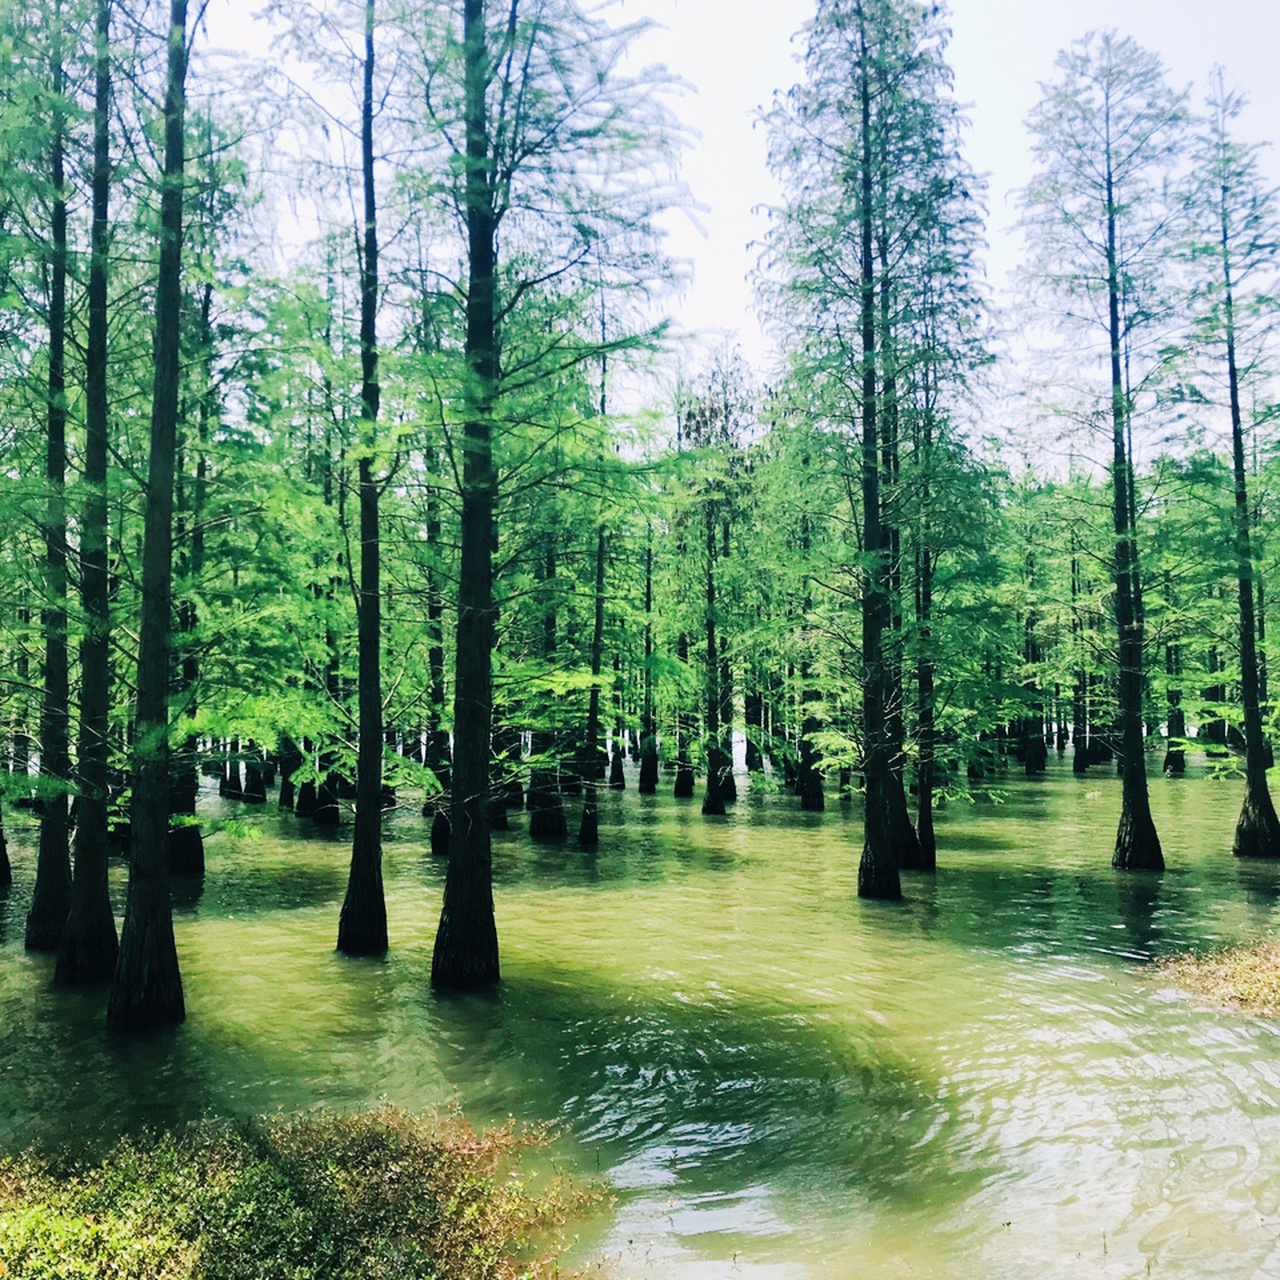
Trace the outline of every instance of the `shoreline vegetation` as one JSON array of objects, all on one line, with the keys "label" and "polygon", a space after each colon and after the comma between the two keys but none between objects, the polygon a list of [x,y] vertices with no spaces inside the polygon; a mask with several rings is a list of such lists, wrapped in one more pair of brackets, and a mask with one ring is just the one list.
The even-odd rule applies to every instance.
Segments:
[{"label": "shoreline vegetation", "polygon": [[549,1140],[545,1129],[519,1131],[511,1124],[477,1133],[458,1116],[421,1116],[385,1107],[353,1114],[325,1111],[239,1123],[206,1121],[179,1131],[123,1138],[102,1158],[43,1153],[0,1159],[0,1278],[46,1280],[112,1276],[113,1280],[257,1280],[269,1276],[306,1280],[527,1280],[572,1275],[560,1267],[567,1225],[608,1201],[606,1195],[555,1179],[535,1186],[526,1181],[521,1156]]},{"label": "shoreline vegetation", "polygon": [[1185,955],[1160,963],[1162,974],[1190,993],[1227,1008],[1248,1014],[1280,1019],[1280,942],[1263,942],[1251,945]]}]

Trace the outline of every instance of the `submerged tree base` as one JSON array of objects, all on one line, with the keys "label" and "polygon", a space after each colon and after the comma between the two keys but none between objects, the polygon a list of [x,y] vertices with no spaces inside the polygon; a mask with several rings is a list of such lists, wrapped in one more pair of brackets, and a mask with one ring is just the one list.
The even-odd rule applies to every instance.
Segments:
[{"label": "submerged tree base", "polygon": [[1266,859],[1280,859],[1280,822],[1267,786],[1264,779],[1260,784],[1247,785],[1233,841],[1233,852],[1236,856]]},{"label": "submerged tree base", "polygon": [[1161,972],[1192,993],[1241,1012],[1269,1017],[1280,1017],[1280,943],[1262,943],[1257,945],[1205,954],[1190,954],[1160,964]]},{"label": "submerged tree base", "polygon": [[389,1108],[349,1116],[320,1112],[297,1119],[272,1119],[241,1127],[206,1123],[180,1133],[123,1140],[100,1161],[30,1156],[0,1161],[0,1276],[111,1275],[123,1280],[213,1280],[276,1276],[313,1280],[508,1280],[566,1275],[558,1266],[561,1227],[601,1202],[602,1197],[552,1182],[535,1197],[514,1176],[521,1155],[546,1141],[542,1132],[518,1135],[511,1125],[477,1134],[459,1119],[421,1118]]}]

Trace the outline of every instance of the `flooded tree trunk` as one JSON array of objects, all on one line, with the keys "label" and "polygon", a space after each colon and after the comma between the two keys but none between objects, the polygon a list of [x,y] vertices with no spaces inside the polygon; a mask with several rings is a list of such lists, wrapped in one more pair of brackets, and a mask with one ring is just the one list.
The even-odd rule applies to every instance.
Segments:
[{"label": "flooded tree trunk", "polygon": [[1150,808],[1146,772],[1142,709],[1143,687],[1143,631],[1140,572],[1134,517],[1133,470],[1127,447],[1128,403],[1121,368],[1120,281],[1116,245],[1116,216],[1109,155],[1106,174],[1107,252],[1113,451],[1113,520],[1115,536],[1115,598],[1119,660],[1118,699],[1121,723],[1122,804],[1112,865],[1119,870],[1164,870],[1164,859]]},{"label": "flooded tree trunk", "polygon": [[119,952],[108,1003],[107,1022],[113,1030],[135,1032],[185,1019],[185,1007],[173,931],[167,864],[169,812],[168,694],[172,572],[172,526],[180,361],[181,276],[184,165],[184,86],[186,62],[186,0],[172,0],[169,15],[167,81],[164,109],[165,155],[160,214],[160,260],[157,280],[153,395],[143,554],[142,607],[139,640],[129,887]]},{"label": "flooded tree trunk", "polygon": [[293,740],[286,734],[281,738],[279,750],[280,758],[280,786],[277,801],[279,808],[283,810],[294,810],[297,796],[297,789],[294,779],[295,772],[303,765],[304,756]]},{"label": "flooded tree trunk", "polygon": [[467,165],[464,188],[468,249],[465,352],[470,372],[464,401],[461,542],[455,680],[454,755],[450,849],[441,916],[433,950],[431,984],[438,989],[476,989],[499,980],[499,952],[492,889],[492,861],[488,799],[491,742],[493,633],[492,560],[496,482],[492,452],[492,407],[500,372],[496,304],[496,208],[488,164],[489,139],[486,106],[488,59],[483,0],[463,0]]},{"label": "flooded tree trunk", "polygon": [[[592,762],[599,753],[600,721],[600,682],[603,654],[605,551],[606,547],[605,531],[602,526],[597,532],[595,570],[594,619],[591,650],[591,668],[593,680],[590,691],[585,747],[586,758]],[[578,836],[579,845],[593,848],[598,842],[598,807],[597,792],[598,780],[593,766],[585,771],[584,802]]]},{"label": "flooded tree trunk", "polygon": [[865,18],[858,13],[861,60],[857,72],[861,129],[859,233],[861,256],[860,300],[862,412],[861,473],[863,540],[867,563],[864,572],[861,613],[863,694],[864,843],[858,871],[858,896],[876,899],[900,898],[899,857],[891,827],[889,791],[891,776],[887,727],[889,676],[883,648],[889,613],[889,578],[888,547],[881,521],[880,468],[877,410],[876,359],[877,316],[873,250],[873,171],[870,82]]},{"label": "flooded tree trunk", "polygon": [[44,685],[41,719],[40,773],[45,785],[42,791],[36,880],[25,929],[25,947],[32,952],[57,951],[62,941],[70,905],[71,881],[68,790],[70,783],[69,709],[69,665],[67,645],[67,524],[65,491],[67,406],[65,375],[67,305],[67,195],[64,170],[64,119],[61,104],[65,86],[61,52],[61,11],[55,4],[51,29],[52,131],[51,148],[52,222],[48,269],[49,334],[46,421],[46,509],[42,532],[45,549],[43,623],[45,644]]},{"label": "flooded tree trunk", "polygon": [[1233,284],[1229,248],[1228,210],[1224,194],[1222,208],[1222,253],[1226,347],[1232,435],[1234,485],[1234,534],[1237,569],[1242,696],[1246,760],[1246,789],[1234,836],[1233,851],[1236,856],[1280,859],[1280,824],[1266,779],[1270,757],[1262,723],[1258,650],[1254,606],[1254,564],[1235,341]]},{"label": "flooded tree trunk", "polygon": [[659,766],[653,671],[653,628],[652,619],[653,597],[653,552],[651,530],[646,548],[645,591],[645,616],[642,737],[638,788],[639,794],[655,794],[657,790]]},{"label": "flooded tree trunk", "polygon": [[[190,539],[184,556],[182,594],[177,611],[179,633],[184,638],[179,659],[177,685],[183,697],[182,715],[190,722],[196,714],[196,691],[199,680],[199,660],[193,639],[199,622],[194,594],[199,592],[205,559],[204,516],[207,494],[207,447],[216,396],[214,377],[214,341],[212,325],[213,284],[207,281],[202,288],[198,328],[201,386],[198,405],[196,454],[189,532],[186,527],[183,461],[177,467],[179,539]],[[188,733],[177,756],[172,760],[171,825],[168,857],[171,874],[202,875],[205,869],[203,838],[195,818],[199,784],[199,743],[195,733]]]},{"label": "flooded tree trunk", "polygon": [[744,692],[743,708],[744,712],[745,754],[744,764],[748,773],[759,773],[763,768],[763,759],[760,744],[763,735],[764,719],[764,699],[758,684],[758,672],[754,665],[749,670],[749,683]]},{"label": "flooded tree trunk", "polygon": [[625,790],[626,784],[624,769],[624,759],[626,735],[624,717],[623,669],[621,651],[615,651],[613,663],[614,681],[613,701],[614,723],[609,758],[609,774],[608,785],[611,790]]},{"label": "flooded tree trunk", "polygon": [[[526,802],[530,814],[528,832],[532,839],[555,841],[567,836],[567,821],[561,788],[560,749],[562,744],[553,728],[544,726],[531,734],[532,752],[536,760],[531,770]],[[542,571],[546,600],[543,618],[543,656],[549,670],[554,666],[558,646],[555,583],[557,568],[556,552],[553,540],[546,548]],[[543,714],[552,714],[549,707]]]},{"label": "flooded tree trunk", "polygon": [[388,948],[387,919],[382,874],[381,818],[382,814],[384,734],[381,683],[381,624],[380,481],[375,477],[373,459],[380,402],[376,321],[379,286],[377,216],[373,149],[375,0],[365,0],[361,149],[364,214],[363,254],[360,264],[361,323],[361,450],[358,465],[360,572],[357,596],[357,670],[358,742],[356,806],[348,885],[338,924],[337,951],[350,956],[382,955]]},{"label": "flooded tree trunk", "polygon": [[[676,727],[677,739],[676,770],[673,786],[673,798],[690,798],[694,795],[695,779],[689,755],[689,744],[695,728],[694,718],[684,709],[677,713]],[[677,638],[677,658],[682,665],[688,666],[688,635],[682,631]]]},{"label": "flooded tree trunk", "polygon": [[1186,734],[1186,722],[1185,711],[1182,705],[1182,692],[1175,682],[1179,682],[1182,674],[1182,645],[1176,641],[1165,645],[1165,657],[1166,673],[1169,678],[1167,722],[1168,727],[1167,748],[1162,771],[1178,776],[1185,772],[1186,756],[1185,748]]},{"label": "flooded tree trunk", "polygon": [[726,811],[721,785],[724,764],[719,732],[720,697],[718,684],[719,662],[717,647],[715,591],[716,531],[712,505],[708,500],[705,513],[706,534],[705,621],[706,647],[706,730],[707,780],[701,810],[704,815],[723,815]]}]

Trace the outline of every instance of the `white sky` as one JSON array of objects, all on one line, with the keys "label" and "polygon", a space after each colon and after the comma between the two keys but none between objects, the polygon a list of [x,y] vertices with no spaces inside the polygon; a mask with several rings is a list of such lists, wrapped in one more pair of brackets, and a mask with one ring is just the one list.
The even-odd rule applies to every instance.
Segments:
[{"label": "white sky", "polygon": [[[1018,243],[1008,230],[1017,215],[1008,193],[1027,182],[1030,171],[1023,120],[1040,95],[1038,83],[1053,78],[1056,53],[1089,30],[1113,27],[1163,57],[1173,87],[1196,83],[1192,105],[1200,107],[1207,73],[1215,62],[1224,65],[1228,85],[1247,91],[1252,104],[1238,127],[1248,141],[1269,141],[1280,132],[1280,0],[950,0],[953,35],[950,51],[958,101],[969,106],[968,158],[975,169],[989,177],[990,276],[997,284],[1017,259]],[[767,171],[765,130],[754,122],[757,110],[800,78],[800,42],[792,38],[812,13],[811,0],[620,0],[626,18],[649,16],[663,28],[647,37],[644,53],[698,88],[678,103],[678,112],[702,137],[685,158],[684,176],[695,198],[708,209],[699,215],[705,236],[682,218],[673,221],[670,246],[678,256],[693,260],[694,280],[676,310],[685,328],[706,332],[737,330],[745,354],[765,374],[772,359],[771,345],[756,323],[750,275],[758,255],[747,246],[761,237],[765,224],[752,208],[776,199],[777,190]],[[1280,172],[1280,163],[1272,156],[1271,172]]]},{"label": "white sky", "polygon": [[[675,317],[685,329],[705,335],[736,334],[744,352],[763,379],[775,361],[771,344],[757,323],[751,277],[765,223],[758,207],[776,201],[778,190],[766,167],[766,133],[756,114],[800,77],[797,34],[812,12],[814,0],[615,0],[622,22],[647,18],[657,25],[636,50],[642,62],[661,62],[692,87],[674,106],[700,140],[686,152],[683,177],[702,211],[670,218],[669,250],[692,263],[693,280],[675,307]],[[1280,134],[1280,0],[950,0],[953,35],[950,51],[958,99],[969,110],[968,157],[975,170],[989,176],[989,274],[997,287],[1017,258],[1018,244],[1009,229],[1016,215],[1009,193],[1026,182],[1030,171],[1023,120],[1039,96],[1039,82],[1053,78],[1056,53],[1087,31],[1112,26],[1162,56],[1174,87],[1197,83],[1192,105],[1201,105],[1205,78],[1213,63],[1224,65],[1228,85],[1247,91],[1252,104],[1238,126],[1243,139],[1262,142]],[[213,45],[262,51],[262,28],[245,17],[261,0],[212,0],[208,16]],[[1270,157],[1271,172],[1280,179],[1280,160]]]}]

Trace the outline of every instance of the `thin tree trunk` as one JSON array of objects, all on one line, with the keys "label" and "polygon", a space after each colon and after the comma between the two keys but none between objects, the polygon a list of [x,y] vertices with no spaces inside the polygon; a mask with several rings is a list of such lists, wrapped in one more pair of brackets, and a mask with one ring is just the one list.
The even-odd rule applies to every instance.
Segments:
[{"label": "thin tree trunk", "polygon": [[1113,441],[1113,509],[1116,550],[1115,577],[1119,667],[1119,705],[1121,729],[1122,806],[1112,866],[1122,870],[1164,870],[1164,859],[1150,810],[1145,761],[1142,709],[1143,685],[1143,626],[1138,595],[1139,564],[1134,523],[1133,474],[1127,439],[1128,407],[1121,370],[1120,285],[1116,246],[1116,213],[1107,139],[1108,157],[1106,181],[1107,245]]},{"label": "thin tree trunk", "polygon": [[172,566],[172,526],[179,378],[184,159],[184,86],[186,63],[186,0],[171,0],[168,36],[167,84],[164,108],[165,157],[160,216],[160,259],[157,285],[153,399],[143,554],[142,613],[140,626],[129,889],[117,963],[108,1004],[108,1026],[125,1032],[184,1020],[185,1008],[173,930],[167,866],[169,778],[167,689],[169,681]]},{"label": "thin tree trunk", "polygon": [[362,168],[364,207],[364,230],[360,280],[361,304],[361,430],[363,437],[359,463],[360,580],[357,601],[358,726],[357,795],[349,880],[338,927],[337,950],[347,955],[380,955],[388,949],[387,919],[381,867],[381,832],[383,748],[382,699],[380,673],[381,619],[379,484],[374,475],[372,459],[380,401],[376,323],[379,283],[376,193],[374,181],[373,102],[375,0],[365,0],[365,20],[362,114]]},{"label": "thin tree trunk", "polygon": [[591,654],[592,683],[590,691],[585,753],[588,766],[584,774],[584,801],[578,839],[581,846],[594,847],[598,842],[598,811],[596,759],[600,751],[600,678],[602,670],[604,609],[605,547],[605,532],[602,526],[597,533],[595,576],[594,619]]},{"label": "thin tree trunk", "polygon": [[54,105],[51,168],[53,196],[50,259],[49,328],[46,476],[47,491],[44,530],[45,558],[43,624],[45,642],[44,687],[41,720],[41,775],[47,785],[42,797],[36,881],[25,930],[25,948],[34,951],[57,951],[62,941],[70,905],[71,873],[69,854],[69,668],[67,646],[67,528],[65,491],[67,403],[65,384],[67,273],[67,209],[64,167],[64,77],[61,53],[61,11],[54,7],[51,66]]},{"label": "thin tree trunk", "polygon": [[723,756],[719,736],[719,708],[720,700],[718,684],[719,666],[717,647],[715,600],[716,529],[712,506],[708,498],[705,515],[706,531],[706,609],[705,622],[707,677],[706,693],[707,703],[706,727],[707,759],[707,782],[701,809],[703,815],[722,815],[726,812],[721,786]]},{"label": "thin tree trunk", "polygon": [[[673,786],[673,798],[685,799],[693,796],[695,785],[695,779],[689,756],[689,743],[694,731],[694,726],[687,711],[683,710],[677,712],[677,747],[676,770]],[[681,664],[687,666],[688,660],[688,636],[682,631],[677,638],[677,657]]]},{"label": "thin tree trunk", "polygon": [[657,789],[659,764],[652,665],[653,653],[653,629],[652,618],[653,596],[653,548],[651,535],[646,547],[644,670],[643,693],[644,703],[640,767],[638,787],[639,794],[655,794]]},{"label": "thin tree trunk", "polygon": [[110,686],[107,487],[109,446],[108,385],[108,259],[110,168],[109,139],[110,87],[110,0],[99,0],[96,6],[94,134],[92,189],[92,225],[89,268],[87,357],[85,371],[85,507],[82,515],[79,558],[80,592],[85,627],[80,649],[81,682],[78,745],[78,791],[74,873],[69,914],[55,969],[57,983],[75,987],[109,980],[116,962],[119,945],[108,885],[109,702]]},{"label": "thin tree trunk", "polygon": [[496,218],[490,169],[486,107],[487,59],[483,0],[463,0],[467,157],[465,188],[469,262],[466,356],[470,374],[465,395],[464,452],[455,693],[453,796],[450,849],[442,909],[433,952],[431,984],[437,988],[479,988],[499,980],[499,951],[492,892],[492,863],[488,807],[490,738],[492,706],[491,655],[493,646],[492,547],[496,485],[492,452],[491,413],[499,375],[496,303]]},{"label": "thin tree trunk", "polygon": [[867,557],[862,604],[864,843],[858,874],[858,895],[865,898],[894,899],[901,897],[899,862],[889,823],[889,746],[886,733],[886,701],[888,678],[882,645],[889,607],[887,550],[880,514],[880,462],[877,426],[876,350],[876,301],[873,252],[871,97],[864,18],[859,13],[860,33],[859,103],[862,127],[860,236],[861,240],[861,354],[862,412],[861,468],[864,545]]},{"label": "thin tree trunk", "polygon": [[1222,255],[1227,358],[1232,434],[1234,485],[1234,513],[1240,628],[1241,679],[1246,758],[1246,789],[1233,840],[1233,851],[1236,856],[1280,858],[1280,823],[1267,782],[1269,754],[1261,717],[1258,651],[1254,607],[1254,570],[1235,338],[1233,285],[1229,247],[1229,230],[1226,193],[1224,189],[1221,206],[1222,222]]}]

